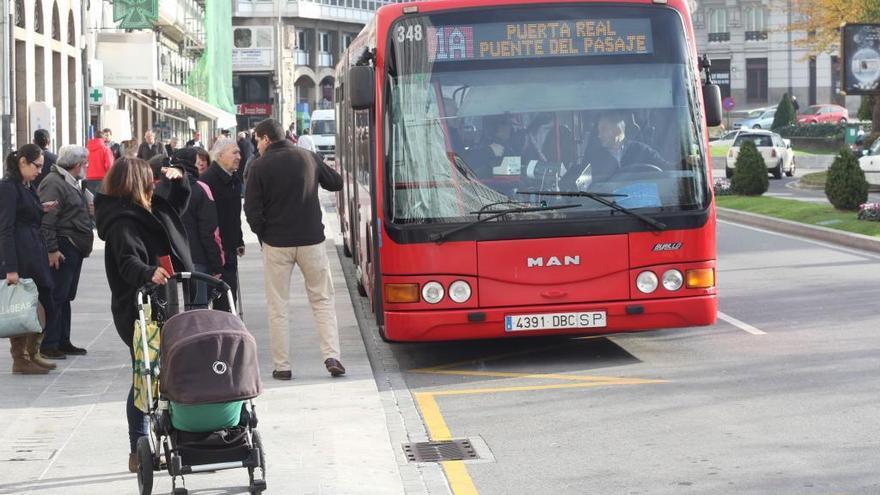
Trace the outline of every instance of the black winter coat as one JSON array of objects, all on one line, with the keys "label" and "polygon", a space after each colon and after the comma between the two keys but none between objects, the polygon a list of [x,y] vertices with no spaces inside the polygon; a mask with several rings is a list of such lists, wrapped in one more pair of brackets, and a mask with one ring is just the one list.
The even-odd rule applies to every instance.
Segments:
[{"label": "black winter coat", "polygon": [[33,188],[25,186],[22,182],[4,178],[0,183],[0,271],[5,279],[5,273],[17,272],[20,278],[31,278],[40,289],[54,287],[48,261],[48,252],[41,231],[41,225],[43,213],[39,198]]},{"label": "black winter coat", "polygon": [[228,174],[215,162],[198,178],[211,188],[217,211],[217,219],[224,251],[228,254],[234,252],[239,247],[244,246],[243,236],[241,228],[242,195],[242,181],[239,173]]},{"label": "black winter coat", "polygon": [[169,181],[163,178],[153,197],[152,212],[124,199],[97,194],[95,202],[98,236],[105,241],[105,269],[111,292],[111,308],[116,329],[123,341],[131,348],[135,321],[137,317],[136,296],[137,290],[149,282],[159,264],[158,258],[170,254],[175,272],[192,271],[192,264],[184,226],[180,216],[186,209],[190,191],[187,180]]},{"label": "black winter coat", "polygon": [[189,244],[193,264],[207,265],[209,274],[216,274],[221,273],[223,264],[221,260],[221,251],[215,240],[214,234],[218,227],[216,206],[194,176],[187,174],[191,192],[189,204],[182,217]]},{"label": "black winter coat", "polygon": [[318,154],[298,147],[283,139],[268,146],[264,155],[251,164],[246,191],[245,214],[252,231],[264,242],[274,247],[305,246],[319,244],[325,240],[322,213],[318,196],[319,186],[329,191],[340,191],[344,181],[336,171],[324,163]]}]

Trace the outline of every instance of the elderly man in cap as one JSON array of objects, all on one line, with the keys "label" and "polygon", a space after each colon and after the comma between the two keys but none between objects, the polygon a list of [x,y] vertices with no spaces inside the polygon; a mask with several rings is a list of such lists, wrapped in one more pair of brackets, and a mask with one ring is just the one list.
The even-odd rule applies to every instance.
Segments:
[{"label": "elderly man in cap", "polygon": [[87,149],[81,146],[68,145],[60,149],[56,164],[41,183],[38,190],[41,202],[57,202],[57,206],[44,215],[42,221],[42,232],[46,242],[51,271],[56,289],[53,293],[54,303],[56,308],[46,326],[41,347],[42,356],[51,359],[65,359],[67,355],[84,355],[87,351],[72,344],[70,339],[71,325],[71,301],[75,300],[83,260],[91,254],[93,243],[93,236],[91,212],[93,208],[91,193],[83,191],[82,180],[89,162]]}]

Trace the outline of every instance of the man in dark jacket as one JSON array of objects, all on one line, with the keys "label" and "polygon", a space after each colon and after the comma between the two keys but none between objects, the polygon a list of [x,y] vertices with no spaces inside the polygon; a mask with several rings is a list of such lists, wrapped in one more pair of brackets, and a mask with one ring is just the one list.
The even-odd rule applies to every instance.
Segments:
[{"label": "man in dark jacket", "polygon": [[[197,153],[197,148],[184,148],[176,151],[171,160],[171,164],[182,168],[186,172],[191,191],[189,205],[181,218],[186,230],[193,264],[196,271],[213,275],[220,278],[223,267],[223,258],[218,231],[217,210],[212,196],[208,194],[210,187],[198,181],[198,171],[195,164]],[[199,282],[197,292],[193,296],[192,300],[195,305],[202,306],[207,304],[207,293],[206,286]]]},{"label": "man in dark jacket", "polygon": [[56,201],[58,205],[42,217],[42,233],[46,242],[50,266],[55,287],[53,295],[55,309],[54,316],[47,322],[41,347],[42,354],[49,359],[65,359],[66,355],[84,355],[87,351],[72,344],[70,339],[71,325],[71,301],[75,300],[83,260],[91,254],[93,241],[92,221],[87,200],[80,181],[88,164],[88,151],[83,146],[62,146],[56,165],[43,181],[38,190],[41,203]]},{"label": "man in dark jacket", "polygon": [[626,139],[626,124],[622,114],[613,113],[609,112],[601,115],[597,123],[596,137],[589,142],[586,151],[586,156],[581,160],[583,164],[572,166],[563,176],[561,182],[564,189],[572,189],[581,186],[582,181],[581,176],[589,163],[591,167],[591,183],[604,182],[623,168],[638,164],[654,165],[662,169],[670,165],[658,152],[646,144],[632,140]]},{"label": "man in dark jacket", "polygon": [[253,145],[246,132],[243,131],[238,133],[237,137],[238,137],[237,143],[239,147],[241,158],[241,163],[247,164],[254,152],[255,151]]},{"label": "man in dark jacket", "polygon": [[137,157],[143,160],[148,161],[155,156],[160,155],[166,155],[165,147],[160,143],[156,142],[156,141],[153,131],[148,130],[144,136],[144,141],[140,146],[138,150]]},{"label": "man in dark jacket", "polygon": [[[237,172],[240,165],[240,152],[236,142],[231,138],[219,138],[210,151],[214,161],[206,171],[200,176],[200,180],[209,186],[213,195],[217,211],[217,220],[224,252],[225,264],[222,271],[222,278],[232,289],[233,294],[237,294],[238,282],[238,266],[237,257],[244,256],[245,250],[241,226],[241,202],[242,182],[240,176]],[[228,311],[230,307],[225,295],[215,302],[215,308]]]},{"label": "man in dark jacket", "polygon": [[321,348],[325,366],[333,377],[344,375],[345,369],[340,362],[339,336],[334,306],[334,293],[318,195],[319,186],[330,191],[340,191],[343,186],[342,178],[335,170],[325,164],[318,154],[298,147],[286,140],[283,128],[272,118],[259,123],[256,129],[260,157],[252,163],[246,190],[245,213],[251,229],[261,240],[271,343],[274,368],[273,377],[282,380],[292,379],[289,355],[288,299],[291,275],[294,265],[298,265],[304,276],[306,289],[320,336]]},{"label": "man in dark jacket", "polygon": [[113,155],[114,161],[121,157],[122,153],[121,149],[121,145],[113,140],[112,135],[112,130],[109,128],[104,128],[102,132],[104,141],[107,146],[111,151]]},{"label": "man in dark jacket", "polygon": [[44,163],[40,174],[36,180],[31,185],[35,190],[39,185],[40,183],[48,174],[57,160],[57,156],[49,148],[51,141],[50,135],[48,131],[44,129],[39,129],[34,132],[33,143],[38,146],[43,150]]}]

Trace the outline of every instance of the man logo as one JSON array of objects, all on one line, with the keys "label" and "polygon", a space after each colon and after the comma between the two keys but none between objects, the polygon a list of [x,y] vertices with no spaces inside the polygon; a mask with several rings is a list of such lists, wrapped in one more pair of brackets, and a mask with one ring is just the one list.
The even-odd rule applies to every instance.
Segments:
[{"label": "man logo", "polygon": [[222,375],[225,374],[228,369],[228,365],[224,362],[220,361],[215,361],[213,364],[213,369],[214,373],[218,375]]},{"label": "man logo", "polygon": [[544,257],[530,258],[527,259],[527,268],[540,267],[563,266],[580,265],[580,256],[564,256],[562,260],[558,257],[552,256],[546,259]]}]

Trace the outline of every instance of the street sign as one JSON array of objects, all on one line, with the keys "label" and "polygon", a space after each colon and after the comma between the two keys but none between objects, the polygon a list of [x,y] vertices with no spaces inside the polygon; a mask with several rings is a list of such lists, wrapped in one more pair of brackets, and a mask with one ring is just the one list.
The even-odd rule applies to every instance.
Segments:
[{"label": "street sign", "polygon": [[729,111],[735,108],[735,100],[731,97],[725,97],[722,101],[722,105],[725,110]]},{"label": "street sign", "polygon": [[104,89],[100,87],[91,87],[88,94],[89,103],[92,105],[100,106],[105,104],[105,96]]}]

